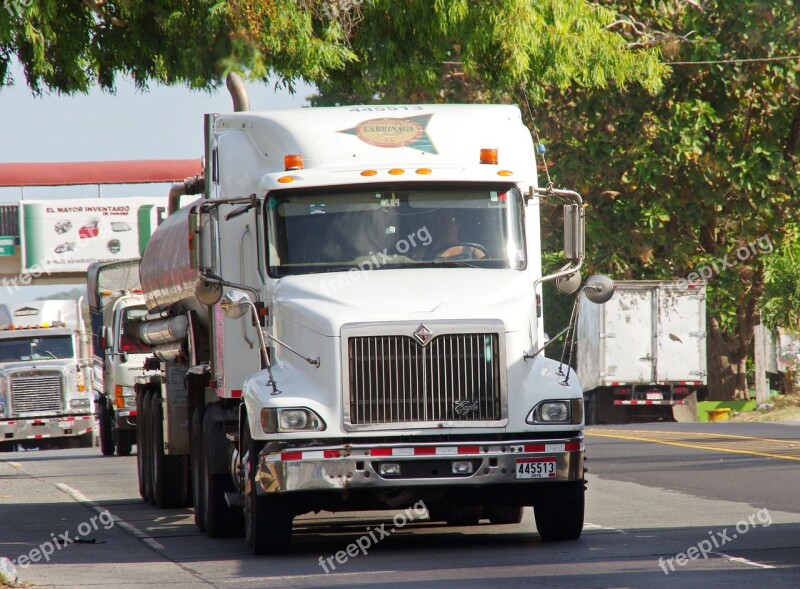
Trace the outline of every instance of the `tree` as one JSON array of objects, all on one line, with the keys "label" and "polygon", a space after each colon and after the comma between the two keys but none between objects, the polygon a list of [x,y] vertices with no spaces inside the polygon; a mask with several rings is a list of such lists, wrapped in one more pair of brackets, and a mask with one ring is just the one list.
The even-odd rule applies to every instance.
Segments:
[{"label": "tree", "polygon": [[[631,83],[656,92],[666,71],[655,48],[629,50],[620,35],[606,29],[615,13],[581,0],[403,0],[156,0],[85,0],[81,3],[56,0],[5,0],[0,15],[0,85],[12,83],[8,69],[13,58],[22,63],[29,86],[35,93],[47,89],[68,93],[85,91],[96,84],[111,91],[118,75],[128,75],[143,89],[151,82],[206,88],[217,86],[228,71],[237,70],[258,81],[277,75],[286,85],[299,78],[317,84],[323,101],[427,97],[439,101],[447,100],[447,88],[466,80],[481,87],[485,96],[507,96],[526,82],[533,98],[543,97],[543,84],[605,88],[612,81],[621,87]],[[442,78],[448,81],[443,93],[440,87]]]},{"label": "tree", "polygon": [[[709,390],[712,399],[747,398],[746,365],[764,287],[764,261],[783,244],[783,226],[798,218],[798,141],[800,134],[799,60],[783,58],[799,53],[798,8],[789,0],[721,0],[717,2],[663,2],[634,0],[611,3],[624,15],[615,25],[633,46],[658,44],[667,62],[674,62],[673,73],[655,100],[638,89],[617,96],[570,91],[550,95],[545,127],[556,145],[552,151],[562,154],[555,167],[561,182],[577,185],[592,196],[587,239],[594,248],[596,268],[621,278],[653,278],[670,280],[705,277],[708,281]],[[625,239],[608,239],[622,234]]]}]

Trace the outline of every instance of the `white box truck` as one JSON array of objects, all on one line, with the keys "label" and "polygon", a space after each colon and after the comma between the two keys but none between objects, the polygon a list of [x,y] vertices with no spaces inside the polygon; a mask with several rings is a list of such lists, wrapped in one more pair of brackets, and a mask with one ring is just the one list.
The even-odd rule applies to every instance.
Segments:
[{"label": "white box truck", "polygon": [[577,373],[583,389],[587,411],[587,423],[623,423],[636,420],[673,419],[673,408],[691,404],[696,392],[707,383],[706,352],[706,300],[705,285],[701,283],[646,281],[617,281],[613,298],[603,305],[582,305],[577,325]]},{"label": "white box truck", "polygon": [[[584,524],[583,395],[576,378],[564,384],[556,363],[540,354],[543,336],[539,299],[541,281],[577,273],[583,258],[581,198],[574,191],[537,188],[534,145],[517,107],[504,105],[421,105],[353,106],[262,112],[245,112],[246,97],[236,94],[239,113],[207,115],[205,176],[172,187],[171,211],[179,195],[201,189],[204,197],[172,214],[155,231],[142,257],[139,273],[148,310],[140,334],[160,364],[160,375],[139,379],[137,386],[140,493],[162,507],[186,502],[191,480],[197,525],[213,536],[242,533],[254,554],[288,550],[294,516],[308,512],[404,508],[423,502],[432,517],[456,524],[520,522],[524,506],[533,506],[539,534],[546,540],[578,539]],[[538,210],[545,199],[566,204],[569,267],[559,274],[542,276]],[[610,281],[592,291],[614,289]]]},{"label": "white box truck", "polygon": [[0,325],[0,449],[13,450],[20,445],[26,448],[75,445],[90,448],[94,442],[94,428],[93,401],[89,379],[88,339],[81,310],[81,300],[45,300],[22,303],[7,303],[0,315],[6,321]]}]

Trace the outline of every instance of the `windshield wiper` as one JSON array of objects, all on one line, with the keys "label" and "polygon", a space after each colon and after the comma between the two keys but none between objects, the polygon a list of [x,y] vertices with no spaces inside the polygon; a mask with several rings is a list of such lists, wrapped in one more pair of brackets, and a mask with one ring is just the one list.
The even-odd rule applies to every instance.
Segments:
[{"label": "windshield wiper", "polygon": [[473,268],[480,268],[476,265],[463,260],[461,261],[441,261],[437,262],[433,261],[423,262],[419,262],[412,264],[404,265],[405,268],[428,268],[437,267],[462,268],[466,267]]}]

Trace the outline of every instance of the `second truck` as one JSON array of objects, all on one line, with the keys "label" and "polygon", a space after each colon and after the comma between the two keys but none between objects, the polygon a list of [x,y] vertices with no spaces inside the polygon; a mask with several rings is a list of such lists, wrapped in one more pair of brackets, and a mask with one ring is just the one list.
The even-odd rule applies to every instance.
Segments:
[{"label": "second truck", "polygon": [[[158,361],[159,374],[140,378],[137,388],[140,493],[161,506],[184,504],[193,496],[197,526],[214,536],[244,533],[248,549],[257,554],[288,550],[294,517],[307,512],[404,508],[423,501],[431,518],[457,525],[487,520],[495,525],[520,522],[524,506],[533,506],[538,531],[544,540],[578,539],[584,526],[583,397],[577,378],[565,379],[558,363],[543,356],[541,281],[577,275],[583,258],[581,198],[573,191],[537,188],[534,144],[517,107],[498,105],[428,105],[356,106],[264,112],[246,112],[246,96],[235,92],[238,113],[207,115],[205,174],[172,188],[172,210],[182,194],[200,191],[202,198],[171,214],[154,233],[141,260],[140,275],[147,310],[139,333]],[[568,266],[557,275],[542,276],[539,213],[543,201],[565,206]],[[587,287],[599,303],[614,291],[609,280],[599,280]]]}]

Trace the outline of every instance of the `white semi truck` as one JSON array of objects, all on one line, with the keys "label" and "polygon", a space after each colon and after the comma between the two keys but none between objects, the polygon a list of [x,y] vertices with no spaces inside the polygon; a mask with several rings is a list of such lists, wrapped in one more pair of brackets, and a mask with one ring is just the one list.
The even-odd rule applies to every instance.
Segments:
[{"label": "white semi truck", "polygon": [[[581,199],[574,191],[537,188],[534,144],[517,107],[501,105],[430,105],[354,106],[263,112],[247,112],[245,94],[233,92],[237,113],[206,115],[205,175],[172,187],[170,210],[181,195],[202,190],[202,198],[170,215],[154,233],[142,257],[139,274],[148,310],[139,335],[152,347],[161,374],[139,379],[137,386],[140,493],[161,506],[184,504],[193,496],[196,524],[212,536],[244,533],[249,550],[257,554],[288,550],[294,516],[308,512],[403,508],[423,500],[431,517],[455,524],[520,522],[524,506],[533,506],[539,534],[546,540],[578,539],[584,526],[583,399],[578,379],[565,377],[557,362],[544,358],[540,282],[558,278],[563,289],[577,290],[583,256]],[[556,275],[542,276],[538,210],[545,200],[565,205],[568,265]],[[593,276],[584,288],[599,303],[614,293],[611,281]]]},{"label": "white semi truck", "polygon": [[692,402],[707,382],[706,349],[706,300],[705,283],[649,281],[617,281],[614,297],[604,306],[589,305],[582,309],[577,324],[577,373],[584,391],[588,423],[622,423],[633,421],[672,419],[693,421]]},{"label": "white semi truck", "polygon": [[21,445],[26,448],[76,445],[90,448],[94,442],[94,429],[93,400],[89,381],[88,336],[85,328],[79,300],[46,300],[4,305],[6,311],[0,315],[5,320],[0,326],[0,449],[12,450]]},{"label": "white semi truck", "polygon": [[120,456],[130,455],[136,437],[136,426],[137,416],[134,386],[136,377],[148,374],[143,368],[145,361],[150,355],[150,349],[139,341],[138,332],[139,321],[147,313],[139,281],[139,258],[127,260],[95,263],[90,265],[87,272],[87,282],[93,346],[93,387],[96,394],[100,439],[100,448],[103,455],[110,456],[115,453]]}]

